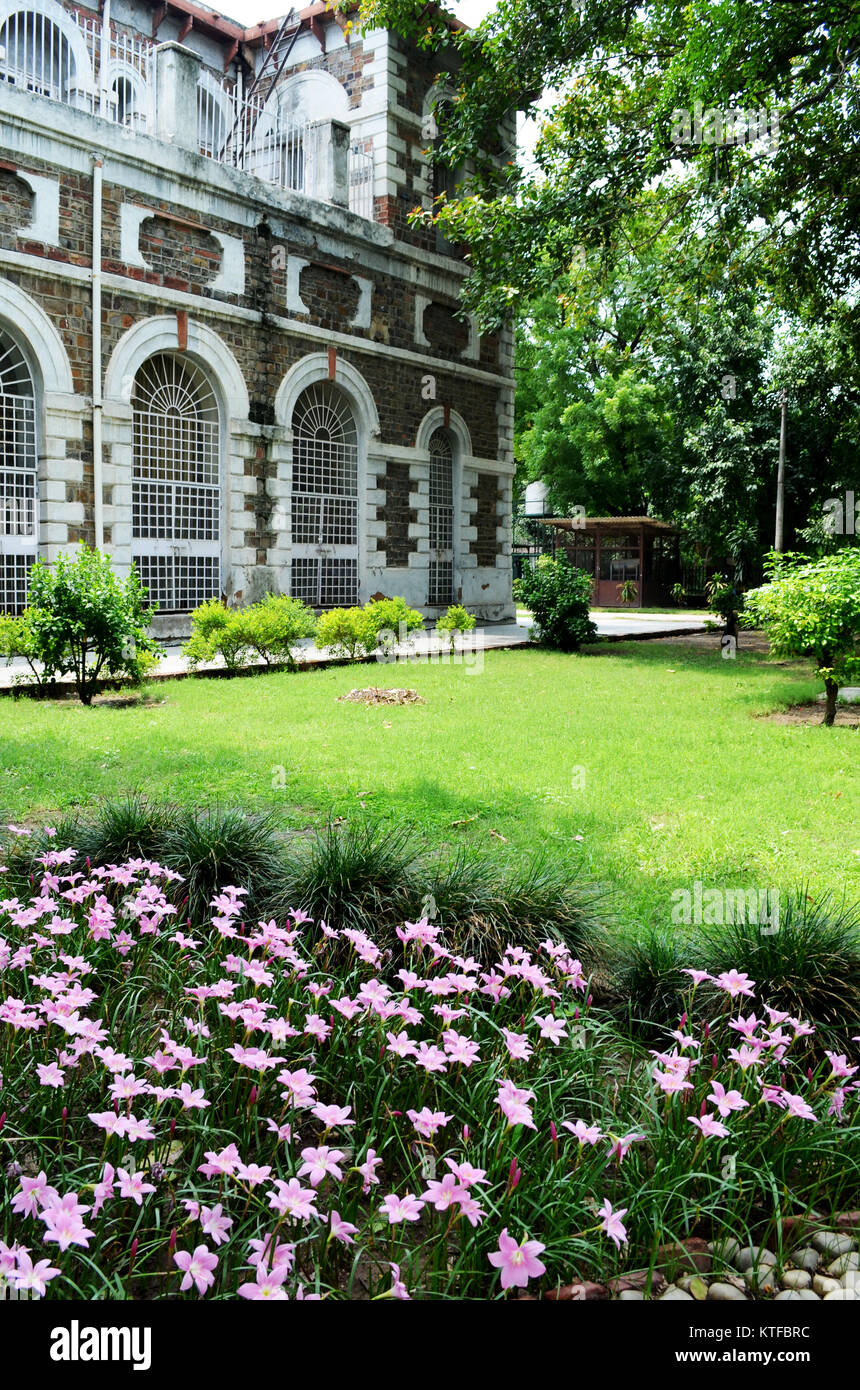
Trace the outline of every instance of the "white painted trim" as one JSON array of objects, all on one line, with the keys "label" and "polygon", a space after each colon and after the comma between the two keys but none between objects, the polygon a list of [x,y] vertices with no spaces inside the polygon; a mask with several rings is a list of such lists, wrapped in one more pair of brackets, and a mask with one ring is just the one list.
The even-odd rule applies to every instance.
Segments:
[{"label": "white painted trim", "polygon": [[120,258],[126,265],[149,270],[149,265],[139,250],[140,229],[143,222],[157,215],[151,210],[138,205],[123,202],[120,207]]},{"label": "white painted trim", "polygon": [[16,230],[17,235],[46,245],[59,246],[59,178],[50,178],[28,172],[22,169],[15,169],[15,177],[29,186],[33,193],[32,217],[29,224]]},{"label": "white painted trim", "polygon": [[222,249],[222,257],[221,266],[218,274],[208,287],[212,291],[216,291],[234,294],[240,297],[245,294],[245,258],[244,243],[241,238],[231,236],[213,229],[205,229],[213,239],[219,243]]}]

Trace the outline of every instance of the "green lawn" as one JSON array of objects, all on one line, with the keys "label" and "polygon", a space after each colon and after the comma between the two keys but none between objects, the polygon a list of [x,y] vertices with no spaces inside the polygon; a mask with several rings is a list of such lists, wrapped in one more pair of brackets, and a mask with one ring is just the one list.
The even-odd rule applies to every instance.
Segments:
[{"label": "green lawn", "polygon": [[[404,665],[327,668],[299,674],[166,682],[153,687],[158,706],[113,708],[4,699],[0,703],[0,811],[4,820],[41,819],[134,787],[166,799],[277,807],[285,825],[296,827],[361,809],[418,823],[435,843],[469,843],[498,856],[554,847],[581,860],[585,874],[615,887],[617,915],[628,923],[669,922],[670,892],[698,878],[717,887],[788,887],[803,879],[816,894],[829,888],[860,900],[860,792],[857,731],[781,725],[755,716],[817,692],[804,666],[778,666],[749,652],[724,662],[715,649],[623,642],[571,657],[524,649],[486,653],[483,673],[456,666]],[[336,695],[369,684],[416,687],[425,705],[373,708],[336,702]]]}]

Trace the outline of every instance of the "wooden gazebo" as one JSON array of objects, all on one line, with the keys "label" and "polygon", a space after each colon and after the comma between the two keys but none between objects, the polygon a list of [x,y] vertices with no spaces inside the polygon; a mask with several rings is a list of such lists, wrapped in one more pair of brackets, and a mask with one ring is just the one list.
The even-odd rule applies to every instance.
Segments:
[{"label": "wooden gazebo", "polygon": [[671,588],[680,578],[679,534],[671,524],[646,516],[588,518],[542,518],[542,524],[558,531],[558,548],[563,549],[575,565],[593,577],[593,604],[600,607],[624,606],[623,590],[632,596],[625,601],[632,607],[650,607],[664,605],[670,601]]}]

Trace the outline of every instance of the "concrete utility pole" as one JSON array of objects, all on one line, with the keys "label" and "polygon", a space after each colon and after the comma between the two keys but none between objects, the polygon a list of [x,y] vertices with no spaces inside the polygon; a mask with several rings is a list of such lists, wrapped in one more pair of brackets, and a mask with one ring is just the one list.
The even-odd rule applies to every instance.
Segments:
[{"label": "concrete utility pole", "polygon": [[784,551],[784,501],[787,400],[786,390],[783,388],[781,395],[781,414],[779,448],[777,489],[775,539],[774,549],[778,552]]}]

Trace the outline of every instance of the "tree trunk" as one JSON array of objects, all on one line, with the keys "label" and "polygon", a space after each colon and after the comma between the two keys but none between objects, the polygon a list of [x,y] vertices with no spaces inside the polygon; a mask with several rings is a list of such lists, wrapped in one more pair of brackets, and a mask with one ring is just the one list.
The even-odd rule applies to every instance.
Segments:
[{"label": "tree trunk", "polygon": [[826,701],[824,722],[825,726],[833,726],[835,721],[838,689],[838,683],[828,676],[825,680]]}]

